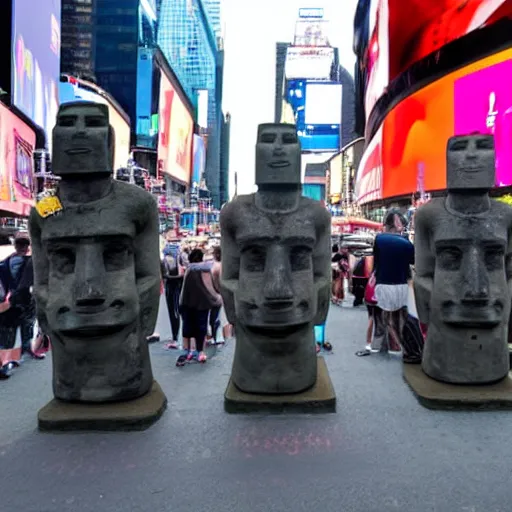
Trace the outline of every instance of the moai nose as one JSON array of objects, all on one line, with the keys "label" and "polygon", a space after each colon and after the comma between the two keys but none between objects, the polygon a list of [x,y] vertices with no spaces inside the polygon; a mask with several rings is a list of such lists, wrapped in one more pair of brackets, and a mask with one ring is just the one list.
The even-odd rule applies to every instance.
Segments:
[{"label": "moai nose", "polygon": [[480,261],[479,254],[475,248],[471,248],[466,255],[464,278],[463,301],[473,302],[478,301],[487,301],[489,298],[489,281],[487,271]]},{"label": "moai nose", "polygon": [[265,275],[264,295],[265,301],[276,303],[281,302],[290,303],[294,297],[293,290],[291,282],[292,278],[290,266],[285,248],[280,246],[277,246],[270,249],[267,256]]},{"label": "moai nose", "polygon": [[74,297],[76,306],[81,307],[99,307],[103,305],[106,299],[105,286],[105,271],[102,252],[101,248],[97,247],[92,244],[83,246],[77,255],[76,270],[74,288]]}]

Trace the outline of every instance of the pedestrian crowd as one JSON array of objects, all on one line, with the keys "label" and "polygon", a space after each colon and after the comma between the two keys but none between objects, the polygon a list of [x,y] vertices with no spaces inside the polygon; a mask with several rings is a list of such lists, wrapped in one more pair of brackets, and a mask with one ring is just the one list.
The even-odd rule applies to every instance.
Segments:
[{"label": "pedestrian crowd", "polygon": [[[404,363],[421,363],[426,326],[420,324],[414,313],[414,300],[411,288],[414,264],[414,247],[406,232],[407,221],[400,211],[392,209],[385,216],[382,233],[376,234],[372,250],[364,252],[351,251],[341,243],[332,246],[332,305],[344,307],[347,290],[352,292],[354,307],[365,306],[368,312],[368,323],[364,331],[365,348],[356,352],[359,357],[379,353],[402,353]],[[195,361],[203,363],[207,361],[206,346],[221,345],[234,336],[234,327],[229,324],[223,305],[220,286],[222,263],[221,244],[204,241],[181,240],[169,232],[162,238],[161,257],[162,290],[165,296],[172,336],[165,348],[179,351],[176,364],[180,366]],[[13,252],[0,263],[0,379],[8,379],[12,369],[28,358],[38,360],[43,359],[50,348],[50,341],[37,324],[33,290],[34,276],[28,232],[20,232],[15,235]],[[332,345],[325,340],[325,324],[314,326],[318,352],[332,349]],[[156,333],[148,341],[160,339]]]}]

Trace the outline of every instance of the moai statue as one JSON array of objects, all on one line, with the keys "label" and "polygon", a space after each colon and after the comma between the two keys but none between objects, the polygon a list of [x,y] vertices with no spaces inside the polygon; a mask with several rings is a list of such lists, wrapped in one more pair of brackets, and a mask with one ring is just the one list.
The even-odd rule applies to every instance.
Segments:
[{"label": "moai statue", "polygon": [[107,106],[89,102],[78,102],[61,105],[53,133],[53,172],[62,178],[55,192],[43,196],[31,212],[29,224],[32,243],[35,278],[35,295],[40,326],[51,338],[53,362],[53,388],[55,397],[63,401],[84,402],[109,402],[133,399],[145,395],[152,387],[153,377],[146,337],[153,332],[158,312],[160,283],[158,208],[153,197],[140,187],[113,180],[113,134],[110,126]]},{"label": "moai statue", "polygon": [[302,196],[301,175],[301,151],[295,126],[284,124],[264,124],[259,126],[256,148],[256,183],[259,189],[255,194],[238,196],[222,209],[220,219],[223,260],[221,286],[227,317],[235,326],[237,339],[231,380],[242,392],[258,394],[288,394],[301,392],[314,386],[317,376],[317,360],[313,325],[325,323],[329,305],[331,272],[330,255],[331,216],[319,202]]},{"label": "moai statue", "polygon": [[418,313],[421,321],[428,325],[428,333],[423,355],[422,367],[424,372],[434,379],[448,383],[469,384],[492,383],[505,377],[509,371],[509,353],[507,343],[512,288],[511,253],[512,208],[489,197],[489,191],[495,184],[495,154],[493,137],[488,135],[453,136],[447,143],[447,197],[435,199],[418,209],[415,216],[415,253],[416,271],[414,286]]}]

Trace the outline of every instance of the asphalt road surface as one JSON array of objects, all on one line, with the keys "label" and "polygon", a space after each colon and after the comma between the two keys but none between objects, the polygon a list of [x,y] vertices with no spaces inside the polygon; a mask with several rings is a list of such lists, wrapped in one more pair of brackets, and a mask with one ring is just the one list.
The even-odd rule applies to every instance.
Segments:
[{"label": "asphalt road surface", "polygon": [[314,416],[294,415],[227,415],[223,410],[223,395],[229,376],[234,344],[218,351],[207,364],[175,368],[176,352],[164,350],[162,342],[151,346],[154,373],[169,399],[169,408],[159,422],[144,433],[39,433],[36,428],[36,413],[51,397],[51,361],[25,363],[9,381],[0,382],[0,460],[2,471],[0,490],[0,511],[29,512],[390,512],[510,512],[511,506],[512,413],[508,412],[434,412],[421,408],[403,381],[398,357],[377,355],[357,359],[353,353],[364,346],[367,312],[347,306],[330,311],[327,333],[336,350],[326,358],[338,397],[338,413]]}]

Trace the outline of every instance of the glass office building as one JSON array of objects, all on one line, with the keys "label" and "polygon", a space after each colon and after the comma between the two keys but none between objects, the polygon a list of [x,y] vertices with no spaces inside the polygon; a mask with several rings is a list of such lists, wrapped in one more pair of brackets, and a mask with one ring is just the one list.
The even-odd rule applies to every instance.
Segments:
[{"label": "glass office building", "polygon": [[218,48],[216,35],[212,26],[212,18],[204,0],[160,0],[159,15],[158,44],[192,103],[197,106],[197,91],[202,90],[208,90],[208,138],[206,172],[205,172],[206,184],[211,194],[213,205],[220,207],[220,139],[221,123],[220,100],[217,88],[218,78]]},{"label": "glass office building", "polygon": [[152,76],[153,68],[152,55],[156,46],[157,28],[157,9],[156,0],[62,0],[62,45],[61,72],[73,76],[84,78],[94,82],[114,97],[131,119],[132,144],[155,149],[156,143],[151,124],[152,109]]},{"label": "glass office building", "polygon": [[62,0],[61,29],[61,73],[67,74],[88,80],[95,81],[95,30],[96,0]]}]

